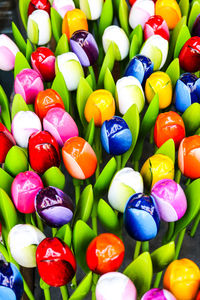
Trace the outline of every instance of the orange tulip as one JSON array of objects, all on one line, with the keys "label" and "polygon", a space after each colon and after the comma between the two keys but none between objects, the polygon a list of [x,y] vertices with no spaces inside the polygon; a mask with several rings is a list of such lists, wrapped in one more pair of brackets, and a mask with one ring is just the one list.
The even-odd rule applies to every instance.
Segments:
[{"label": "orange tulip", "polygon": [[169,29],[173,29],[179,21],[181,18],[181,11],[179,6],[176,0],[158,0],[156,1],[155,10],[155,15],[160,15],[166,22],[169,28]]}]

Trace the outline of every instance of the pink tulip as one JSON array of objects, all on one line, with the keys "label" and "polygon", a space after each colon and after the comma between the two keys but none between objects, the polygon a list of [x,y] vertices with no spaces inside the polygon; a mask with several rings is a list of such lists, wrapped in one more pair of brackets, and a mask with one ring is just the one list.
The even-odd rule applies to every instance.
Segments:
[{"label": "pink tulip", "polygon": [[0,69],[4,71],[9,71],[14,69],[15,62],[15,58],[18,51],[19,53],[19,50],[15,43],[7,36],[5,34],[1,34],[0,37]]}]

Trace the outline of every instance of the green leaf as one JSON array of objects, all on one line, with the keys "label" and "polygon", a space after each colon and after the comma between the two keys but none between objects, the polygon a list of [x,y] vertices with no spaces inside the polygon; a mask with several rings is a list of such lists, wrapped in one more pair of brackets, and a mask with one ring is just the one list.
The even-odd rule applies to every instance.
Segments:
[{"label": "green leaf", "polygon": [[180,52],[182,48],[185,43],[191,36],[190,32],[187,26],[185,25],[183,25],[178,35],[178,36],[175,47],[174,52],[174,58],[178,57]]},{"label": "green leaf", "polygon": [[104,88],[112,93],[113,97],[115,97],[115,91],[116,87],[115,82],[113,78],[112,74],[108,68],[107,68],[105,73],[104,82]]},{"label": "green leaf", "polygon": [[43,182],[46,187],[49,186],[57,187],[58,188],[62,190],[64,190],[65,186],[65,176],[58,167],[51,167],[43,174],[42,179]]},{"label": "green leaf", "polygon": [[157,273],[158,272],[162,271],[174,260],[175,254],[175,245],[174,241],[171,242],[157,249],[153,252],[151,253],[151,257],[153,265],[153,271]]},{"label": "green leaf", "polygon": [[102,36],[105,29],[112,24],[113,16],[113,7],[112,0],[105,0],[102,10],[99,22],[99,35]]},{"label": "green leaf", "polygon": [[15,94],[12,105],[11,114],[12,120],[16,114],[21,111],[29,111],[29,108],[22,96],[19,94]]},{"label": "green leaf", "polygon": [[97,215],[101,223],[105,229],[109,231],[116,232],[119,228],[119,221],[116,214],[115,213],[108,203],[106,202],[102,199],[100,199],[97,208]]},{"label": "green leaf", "polygon": [[128,37],[130,33],[129,24],[129,11],[127,3],[125,0],[120,0],[119,5],[119,11],[118,9],[119,16],[119,20],[121,28],[124,30]]},{"label": "green leaf", "polygon": [[189,12],[190,6],[190,1],[188,0],[180,0],[179,4],[179,8],[180,6],[182,16],[186,16],[187,17]]},{"label": "green leaf", "polygon": [[29,39],[27,39],[26,49],[26,53],[24,54],[26,54],[26,58],[29,63],[31,62],[31,55],[33,51],[33,48],[31,42],[30,43]]},{"label": "green leaf", "polygon": [[155,154],[162,154],[167,156],[171,158],[174,163],[175,163],[175,144],[173,140],[174,139],[170,139],[168,140],[157,150]]},{"label": "green leaf", "polygon": [[133,35],[136,35],[140,46],[141,47],[143,43],[143,30],[141,25],[139,24],[138,24],[131,33],[129,38],[130,40],[131,41],[133,37]]},{"label": "green leaf", "polygon": [[50,16],[51,14],[51,19],[52,29],[53,35],[56,41],[56,43],[58,43],[60,38],[62,34],[62,18],[56,10],[52,7],[51,6],[51,11]]},{"label": "green leaf", "polygon": [[69,52],[69,47],[68,40],[66,34],[62,34],[62,35],[59,40],[57,44],[55,52],[55,56],[61,55],[61,54]]},{"label": "green leaf", "polygon": [[62,98],[65,108],[65,109],[69,114],[69,102],[70,104],[69,96],[69,92],[66,85],[64,78],[61,72],[58,72],[52,84],[51,89],[55,90],[60,96]]},{"label": "green leaf", "polygon": [[9,173],[10,175],[14,177],[18,175],[20,172],[24,172],[28,170],[29,166],[27,157],[23,149],[17,146],[13,146],[8,152],[5,160],[4,167],[5,171]]},{"label": "green leaf", "polygon": [[137,35],[135,34],[134,34],[131,41],[129,52],[129,58],[130,60],[136,55],[140,52],[140,46]]},{"label": "green leaf", "polygon": [[96,87],[96,78],[95,73],[93,67],[94,66],[89,66],[88,69],[90,76],[91,74],[92,80],[92,87],[95,91]]},{"label": "green leaf", "polygon": [[14,77],[15,79],[16,75],[20,73],[23,69],[31,69],[31,68],[25,56],[20,52],[19,51],[16,55],[15,62],[14,73]]},{"label": "green leaf", "polygon": [[86,127],[88,123],[87,122],[84,115],[84,111],[87,100],[90,95],[93,91],[89,84],[85,78],[81,77],[79,83],[77,90],[77,98],[76,96],[77,107],[80,119],[83,126]]},{"label": "green leaf", "polygon": [[178,80],[180,76],[180,70],[179,59],[177,58],[175,58],[170,64],[167,69],[166,72],[169,76],[172,82],[173,89],[175,87],[177,79]]},{"label": "green leaf", "polygon": [[63,225],[61,228],[60,227],[56,233],[56,237],[61,239],[63,241],[70,247],[71,247],[72,236],[72,232],[71,228],[69,224],[67,224]]},{"label": "green leaf", "polygon": [[192,135],[200,126],[200,117],[199,119],[200,111],[200,104],[196,102],[196,103],[191,104],[185,111],[182,115],[182,118],[184,122],[187,135]]},{"label": "green leaf", "polygon": [[50,287],[49,285],[42,280],[42,278],[40,278],[40,288],[44,290],[47,289],[51,288]]},{"label": "green leaf", "polygon": [[76,258],[77,262],[83,270],[86,273],[90,272],[89,271],[86,260],[86,252],[88,247],[90,243],[95,237],[96,236],[94,232],[86,223],[81,220],[78,220],[75,225],[74,227],[73,234],[73,244]]},{"label": "green leaf", "polygon": [[13,21],[12,24],[12,30],[14,39],[16,44],[21,52],[25,55],[26,53],[26,43],[18,28],[17,27]]},{"label": "green leaf", "polygon": [[4,91],[1,85],[0,86],[0,98],[1,114],[1,118],[4,124],[9,131],[11,131],[11,122],[10,115],[9,102],[5,92]]},{"label": "green leaf", "polygon": [[25,30],[27,30],[27,26],[28,14],[28,8],[30,1],[31,0],[19,0],[19,10],[22,22],[24,26]]},{"label": "green leaf", "polygon": [[87,126],[86,132],[85,135],[85,139],[91,146],[93,143],[95,131],[95,127],[94,120],[93,117],[90,121],[90,122]]},{"label": "green leaf", "polygon": [[200,3],[199,1],[195,1],[192,6],[189,16],[188,23],[188,27],[191,33],[193,25],[196,19],[199,14],[200,10]]},{"label": "green leaf", "polygon": [[75,217],[75,220],[81,219],[82,221],[87,222],[91,214],[93,203],[93,191],[91,183],[90,185],[87,185],[81,194],[80,200],[79,200],[77,209]]},{"label": "green leaf", "polygon": [[143,297],[141,296],[150,289],[152,280],[153,272],[153,268],[151,258],[149,252],[144,252],[139,256],[132,262],[126,268],[123,273],[130,278],[135,285],[137,290],[138,296],[139,298]]},{"label": "green leaf", "polygon": [[102,67],[101,67],[98,80],[98,87],[101,87],[103,83],[105,75],[107,68],[112,72],[113,66],[114,68],[115,57],[114,46],[113,42],[111,42],[108,49],[103,61]]},{"label": "green leaf", "polygon": [[0,169],[0,188],[1,188],[9,195],[11,195],[11,186],[14,179],[13,177],[9,175],[6,171],[1,168]]},{"label": "green leaf", "polygon": [[32,19],[31,18],[28,22],[28,26],[27,31],[28,37],[30,40],[34,45],[38,44],[39,40],[39,30],[37,22],[36,22]]},{"label": "green leaf", "polygon": [[93,87],[94,82],[93,81],[92,76],[90,73],[86,78],[86,80],[90,86],[93,91],[94,85]]},{"label": "green leaf", "polygon": [[90,290],[92,285],[92,281],[93,277],[92,276],[92,272],[89,272],[83,279],[74,292],[69,299],[70,300],[80,300],[85,299]]},{"label": "green leaf", "polygon": [[133,151],[136,144],[139,132],[140,125],[140,121],[138,109],[136,105],[137,104],[133,104],[127,111],[124,115],[123,118],[126,122],[132,134],[132,144],[128,151],[123,154],[122,157],[122,168],[124,168],[127,162]]}]

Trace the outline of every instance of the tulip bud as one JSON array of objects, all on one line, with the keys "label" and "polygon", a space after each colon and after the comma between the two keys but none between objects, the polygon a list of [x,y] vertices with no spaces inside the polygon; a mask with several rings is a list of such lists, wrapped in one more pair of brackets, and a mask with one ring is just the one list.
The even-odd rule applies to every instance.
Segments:
[{"label": "tulip bud", "polygon": [[15,43],[6,35],[5,34],[1,34],[0,37],[0,70],[6,71],[10,71],[14,69],[15,62],[15,58],[18,51],[19,53],[19,50]]},{"label": "tulip bud", "polygon": [[79,0],[80,9],[86,14],[87,19],[92,20],[96,20],[100,17],[103,5],[103,0]]},{"label": "tulip bud", "polygon": [[187,40],[185,44],[183,46],[180,52],[179,57],[180,67],[187,72],[196,72],[200,70],[200,37],[198,36],[194,36]]},{"label": "tulip bud", "polygon": [[72,252],[68,246],[62,241],[55,237],[53,238],[46,238],[38,245],[36,253],[36,257],[38,270],[41,277],[46,283],[50,285],[55,287],[59,287],[65,285],[72,280],[75,274],[76,270],[76,263],[75,258]]},{"label": "tulip bud", "polygon": [[3,261],[4,260],[0,260],[0,291],[1,299],[14,300],[20,300],[23,294],[24,289],[23,286],[23,279],[19,271],[16,266],[12,263],[8,263]]},{"label": "tulip bud", "polygon": [[63,148],[62,149],[62,155],[64,164],[67,170],[72,177],[79,179],[86,179],[92,176],[94,173],[96,169],[97,164],[97,160],[96,155],[89,143],[82,138],[80,137],[72,137],[66,141]]},{"label": "tulip bud", "polygon": [[157,300],[163,299],[168,300],[176,300],[176,299],[168,290],[156,288],[154,288],[150,290],[144,294],[141,300],[148,300],[152,299]]},{"label": "tulip bud", "polygon": [[169,41],[170,36],[169,34],[169,30],[166,22],[162,17],[158,15],[153,15],[155,16],[151,16],[145,24],[144,27],[144,40],[147,40],[150,36],[155,35],[159,35],[168,41]]},{"label": "tulip bud", "polygon": [[47,0],[31,0],[28,7],[28,16],[34,11],[38,9],[46,11],[50,16],[50,10],[51,6],[49,1]]},{"label": "tulip bud", "polygon": [[37,213],[40,217],[48,226],[55,227],[60,227],[70,222],[73,216],[73,212],[74,210],[72,201],[70,197],[58,188],[49,186],[49,187],[41,189],[37,194],[35,198],[35,208],[37,212]]},{"label": "tulip bud", "polygon": [[51,24],[49,15],[46,11],[39,9],[40,10],[36,10],[28,17],[27,32],[28,37],[33,44],[41,45],[45,45],[46,44],[50,41],[51,37]]},{"label": "tulip bud", "polygon": [[34,112],[30,111],[19,111],[14,117],[12,123],[12,128],[11,126],[12,133],[18,145],[23,148],[27,148],[28,146],[28,140],[32,133],[39,131],[43,130],[42,129],[41,123],[39,118]]},{"label": "tulip bud", "polygon": [[176,0],[157,0],[155,6],[155,13],[156,15],[160,15],[166,22],[168,26],[169,29],[174,29],[178,22],[180,21],[181,17],[181,11],[179,6]]},{"label": "tulip bud", "polygon": [[38,228],[28,224],[18,224],[13,227],[10,231],[8,236],[8,240],[10,251],[12,256],[16,261],[19,264],[24,267],[31,268],[37,267],[36,266],[36,249],[39,244],[45,237],[45,236]]},{"label": "tulip bud", "polygon": [[151,60],[154,64],[154,71],[157,70],[161,69],[164,65],[166,61],[168,53],[168,41],[159,35],[152,35],[146,40],[141,49],[140,54],[144,55],[150,58]]},{"label": "tulip bud", "polygon": [[94,238],[87,248],[86,256],[86,260],[89,268],[94,272],[101,275],[110,272],[116,271],[120,267],[122,263],[124,258],[124,254],[125,250],[124,245],[120,238],[119,239],[116,235],[109,233],[103,233]]},{"label": "tulip bud", "polygon": [[4,163],[6,156],[11,147],[16,144],[16,143],[12,135],[2,123],[0,123],[0,146],[1,144],[0,151],[0,164]]},{"label": "tulip bud", "polygon": [[151,239],[155,238],[159,230],[160,224],[159,214],[153,197],[145,195],[141,193],[139,193],[131,196],[127,202],[124,213],[124,221],[125,227],[129,235],[136,240],[141,241],[147,241]]},{"label": "tulip bud", "polygon": [[57,56],[56,61],[56,74],[59,70],[61,72],[63,76],[67,87],[69,91],[73,91],[77,89],[79,82],[81,77],[84,77],[84,72],[80,62],[76,54],[72,52],[68,52]]},{"label": "tulip bud", "polygon": [[184,300],[182,299],[192,300],[194,299],[198,292],[200,283],[199,282],[200,272],[198,266],[192,261],[186,258],[181,259],[173,261],[167,268],[167,269],[164,275],[163,282],[163,286],[168,290],[173,293],[177,300]]},{"label": "tulip bud", "polygon": [[25,152],[22,148],[19,147],[14,145],[8,152],[5,161],[4,166],[4,170],[14,177],[21,172],[24,172],[28,170],[28,160],[27,156]]},{"label": "tulip bud", "polygon": [[106,53],[111,43],[113,43],[114,47],[115,60],[120,61],[126,58],[129,52],[129,50],[130,44],[127,36],[123,29],[118,26],[114,25],[110,26],[108,26],[105,30],[102,37],[102,41],[104,50]]},{"label": "tulip bud", "polygon": [[94,64],[97,61],[99,53],[98,46],[92,34],[84,30],[81,30],[74,32],[71,38],[70,39],[70,44],[72,51],[76,54],[82,65],[82,66],[87,67]]},{"label": "tulip bud", "polygon": [[125,208],[126,203],[130,196],[136,193],[142,193],[143,191],[143,181],[142,177],[139,172],[135,171],[131,168],[126,167],[117,172],[113,178],[109,188],[108,195],[108,200],[111,206],[115,209],[123,213]]},{"label": "tulip bud", "polygon": [[62,18],[64,18],[64,17],[67,12],[72,10],[75,9],[75,5],[73,1],[74,0],[53,0],[52,7],[59,13]]},{"label": "tulip bud", "polygon": [[64,143],[70,138],[76,136],[79,134],[77,125],[76,124],[70,115],[64,109],[57,107],[56,107],[49,110],[43,120],[43,129],[51,133],[58,143],[60,147],[63,147]]},{"label": "tulip bud", "polygon": [[55,76],[55,56],[53,52],[49,49],[45,47],[38,47],[31,55],[31,62],[33,69],[37,71],[41,76],[44,81],[48,82],[53,80]]},{"label": "tulip bud", "polygon": [[115,102],[111,92],[108,91],[103,89],[98,89],[100,90],[97,90],[92,93],[91,94],[87,100],[84,111],[85,117],[88,122],[89,123],[93,117],[96,126],[102,126],[103,122],[113,117],[115,113]]},{"label": "tulip bud", "polygon": [[11,189],[12,199],[14,203],[16,208],[22,213],[31,213],[35,212],[35,205],[34,207],[35,196],[37,195],[38,191],[42,189],[43,185],[42,181],[39,176],[35,172],[31,171],[27,171],[23,173],[19,173],[15,178],[12,184]]},{"label": "tulip bud", "polygon": [[127,76],[118,80],[116,84],[116,98],[119,111],[123,116],[134,103],[137,107],[140,114],[144,106],[145,102],[144,93],[141,85],[138,79],[132,76]]},{"label": "tulip bud", "polygon": [[137,298],[137,292],[135,287],[132,281],[125,275],[121,273],[117,272],[110,272],[101,276],[98,281],[96,287],[96,292],[95,290],[97,300],[109,300],[113,298],[120,300],[126,299],[127,300],[136,300]]},{"label": "tulip bud", "polygon": [[151,0],[144,0],[140,1],[137,1],[132,5],[129,16],[129,23],[132,29],[134,29],[137,25],[141,24],[143,30],[144,26],[144,25],[150,17],[154,15],[155,8],[154,2]]},{"label": "tulip bud", "polygon": [[48,169],[53,166],[55,166],[59,167],[60,163],[60,158],[59,147],[56,141],[52,135],[49,132],[45,131],[41,131],[39,132],[33,133],[30,137],[28,146],[29,160],[31,166],[34,171],[41,174],[45,172]]},{"label": "tulip bud", "polygon": [[35,70],[29,69],[23,69],[16,77],[14,83],[14,88],[15,94],[19,94],[23,97],[24,101],[28,104],[33,104],[37,95],[39,92],[44,90],[44,88],[42,80],[39,74]]},{"label": "tulip bud", "polygon": [[188,73],[183,73],[177,81],[175,88],[175,103],[176,109],[180,112],[184,112],[192,103],[199,102],[200,94],[200,80],[196,75]]}]

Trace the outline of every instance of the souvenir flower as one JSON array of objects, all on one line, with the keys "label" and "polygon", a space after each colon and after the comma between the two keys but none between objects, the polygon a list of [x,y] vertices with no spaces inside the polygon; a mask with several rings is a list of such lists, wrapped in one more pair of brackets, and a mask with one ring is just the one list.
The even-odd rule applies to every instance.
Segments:
[{"label": "souvenir flower", "polygon": [[163,109],[167,107],[171,104],[172,100],[172,83],[170,78],[168,74],[164,72],[157,71],[157,72],[152,73],[148,78],[145,85],[145,95],[147,99],[148,103],[150,103],[154,97],[156,93],[158,93],[159,99],[159,109]]},{"label": "souvenir flower", "polygon": [[19,111],[13,118],[11,130],[16,142],[19,146],[23,148],[27,148],[28,146],[28,140],[32,133],[39,131],[43,130],[42,129],[41,123],[39,118],[34,112],[30,111]]},{"label": "souvenir flower", "polygon": [[168,41],[169,41],[170,36],[169,34],[169,30],[166,22],[162,17],[158,15],[153,15],[155,16],[151,16],[145,24],[144,27],[144,40],[147,40],[150,36],[155,35],[159,35]]},{"label": "souvenir flower", "polygon": [[191,35],[194,36],[200,36],[200,14],[199,14],[196,19],[193,25]]},{"label": "souvenir flower", "polygon": [[120,238],[119,239],[116,235],[109,233],[104,233],[97,236],[97,237],[92,240],[87,249],[86,256],[86,260],[89,268],[94,272],[101,275],[109,272],[113,272],[117,270],[121,265],[123,261],[124,257],[124,254],[125,250],[124,245]]},{"label": "souvenir flower", "polygon": [[45,237],[45,236],[38,228],[28,224],[18,224],[13,227],[10,231],[8,236],[8,240],[10,251],[12,256],[16,261],[19,264],[24,267],[31,268],[36,267],[36,249],[39,244]]},{"label": "souvenir flower", "polygon": [[111,206],[115,209],[123,213],[127,201],[130,196],[136,193],[142,193],[143,191],[143,181],[142,177],[139,172],[133,170],[132,168],[126,167],[117,172],[113,178],[109,188],[108,195],[108,200]]},{"label": "souvenir flower", "polygon": [[19,50],[15,43],[6,35],[5,34],[1,34],[0,37],[0,70],[6,71],[10,71],[14,69],[15,61],[16,54],[20,51]]},{"label": "souvenir flower", "polygon": [[8,263],[3,261],[4,260],[0,260],[0,294],[2,299],[13,300],[20,300],[23,294],[24,289],[23,286],[23,279],[19,271],[16,266],[12,263]]},{"label": "souvenir flower", "polygon": [[165,289],[154,288],[150,290],[144,294],[141,300],[148,300],[152,299],[157,300],[163,299],[168,300],[176,300],[176,299],[169,291]]},{"label": "souvenir flower", "polygon": [[92,20],[96,20],[100,17],[103,5],[104,0],[79,0],[80,9],[84,12],[87,18],[87,19]]},{"label": "souvenir flower", "polygon": [[103,122],[110,119],[114,116],[115,112],[115,102],[111,92],[108,91],[104,89],[100,89],[91,93],[91,94],[87,100],[85,107],[84,112],[85,117],[88,122],[93,118],[96,126],[102,126]]},{"label": "souvenir flower", "polygon": [[175,103],[176,109],[180,112],[184,112],[191,104],[196,102],[200,103],[200,80],[195,74],[185,73],[180,76],[180,77],[177,81],[175,89]]},{"label": "souvenir flower", "polygon": [[10,174],[13,177],[17,176],[20,172],[24,172],[28,170],[29,166],[27,155],[23,149],[15,145],[12,147],[11,147],[6,156],[4,164],[4,170]]},{"label": "souvenir flower", "polygon": [[58,143],[60,147],[63,147],[64,143],[70,138],[76,136],[79,134],[77,125],[73,119],[64,109],[59,107],[56,107],[49,110],[46,115],[43,119],[43,129],[51,133]]},{"label": "souvenir flower", "polygon": [[200,282],[199,277],[200,279],[200,272],[198,266],[192,261],[186,258],[181,259],[173,261],[167,268],[167,269],[164,275],[163,282],[164,287],[168,290],[173,293],[177,300],[193,300],[197,294],[199,289]]},{"label": "souvenir flower", "polygon": [[59,189],[58,188],[49,186],[50,187],[44,188],[39,190],[35,198],[35,205],[36,211],[37,213],[44,222],[48,225],[52,227],[60,227],[70,222],[73,216],[73,214],[74,210],[72,201],[70,197],[65,193]]},{"label": "souvenir flower", "polygon": [[141,85],[138,79],[133,76],[125,76],[127,77],[123,77],[117,81],[116,86],[116,98],[117,104],[119,111],[123,116],[129,108],[135,103],[137,107],[140,114],[144,106],[145,102],[144,93]]},{"label": "souvenir flower", "polygon": [[2,123],[0,123],[0,146],[1,144],[0,151],[0,164],[4,163],[6,156],[11,147],[16,144],[16,143],[12,135]]},{"label": "souvenir flower", "polygon": [[126,58],[128,54],[130,44],[127,36],[123,29],[116,25],[111,25],[113,26],[108,26],[104,31],[102,38],[102,42],[105,53],[106,53],[111,43],[113,43],[114,47],[115,59],[118,61],[120,61]]},{"label": "souvenir flower", "polygon": [[59,13],[62,18],[64,18],[64,17],[67,12],[67,11],[71,11],[71,10],[75,9],[75,5],[73,0],[53,0],[52,7]]},{"label": "souvenir flower", "polygon": [[76,270],[76,263],[75,258],[72,252],[68,246],[62,241],[56,237],[52,238],[46,238],[38,245],[36,253],[36,258],[38,270],[41,277],[47,284],[57,287],[65,285],[72,280],[75,274]]},{"label": "souvenir flower", "polygon": [[143,178],[145,185],[149,188],[150,188],[157,182],[162,179],[173,179],[174,177],[174,164],[171,158],[165,155],[161,154],[154,154],[154,155],[147,159],[145,163],[143,165],[141,170],[141,174]]},{"label": "souvenir flower", "polygon": [[92,34],[87,31],[83,30],[79,30],[75,32],[74,32],[71,38],[70,39],[70,45],[72,50],[77,56],[82,66],[87,67],[94,64],[98,58],[99,53],[98,46]]},{"label": "souvenir flower", "polygon": [[158,148],[169,139],[172,138],[174,141],[176,149],[177,150],[180,144],[180,143],[185,136],[185,126],[183,120],[179,114],[173,111],[169,111],[169,112],[162,113],[158,115],[155,125],[154,130],[154,139],[155,143]]},{"label": "souvenir flower", "polygon": [[28,7],[28,16],[34,11],[39,9],[42,10],[46,11],[50,16],[50,10],[51,6],[49,1],[47,0],[31,0]]},{"label": "souvenir flower", "polygon": [[129,235],[136,240],[141,241],[147,241],[151,239],[155,238],[159,230],[160,224],[159,214],[154,200],[152,196],[147,196],[142,193],[138,193],[131,196],[127,201],[124,213],[124,221],[125,227]]},{"label": "souvenir flower", "polygon": [[27,32],[28,37],[33,44],[41,45],[45,45],[46,44],[50,41],[51,37],[51,24],[49,15],[46,11],[39,9],[40,10],[36,10],[28,17]]},{"label": "souvenir flower", "polygon": [[61,72],[63,76],[67,87],[69,91],[73,91],[77,89],[79,82],[81,77],[84,77],[84,72],[80,62],[76,54],[72,52],[68,52],[57,56],[56,61],[56,74],[59,70]]},{"label": "souvenir flower", "polygon": [[44,47],[38,47],[31,55],[31,62],[33,69],[37,71],[41,76],[44,81],[48,82],[53,80],[55,76],[55,56],[53,52],[48,48]]},{"label": "souvenir flower", "polygon": [[187,202],[186,197],[180,185],[174,181],[170,179],[164,179],[159,181],[152,187],[151,194],[154,198],[156,202],[158,209],[160,217],[163,221],[168,222],[174,222],[180,219],[185,214],[187,207]]},{"label": "souvenir flower", "polygon": [[55,90],[51,89],[47,89],[38,93],[38,94],[35,101],[35,111],[37,115],[38,115],[40,119],[43,119],[46,115],[49,110],[53,108],[60,108],[65,109],[64,104],[61,97],[60,96]]},{"label": "souvenir flower", "polygon": [[60,163],[60,158],[59,147],[57,142],[55,139],[49,132],[45,131],[42,131],[34,133],[30,136],[28,147],[29,161],[32,169],[36,172],[41,174],[43,173],[48,169],[53,166],[55,166],[59,167]]},{"label": "souvenir flower", "polygon": [[136,2],[132,5],[129,16],[129,23],[132,29],[133,29],[140,24],[144,29],[144,24],[146,23],[149,18],[155,14],[154,2],[151,0],[143,0],[139,1],[134,1]]},{"label": "souvenir flower", "polygon": [[14,203],[16,208],[22,213],[31,213],[35,212],[35,208],[34,204],[35,198],[39,190],[43,189],[43,184],[41,178],[35,172],[31,171],[27,171],[23,173],[19,173],[15,178],[12,184],[11,189],[12,199]]},{"label": "souvenir flower", "polygon": [[168,53],[168,41],[159,35],[152,35],[146,40],[141,49],[140,54],[143,55],[144,55],[150,58],[154,65],[154,71],[157,70],[161,69],[164,65],[166,61]]},{"label": "souvenir flower", "polygon": [[173,29],[179,21],[181,18],[181,11],[179,6],[176,0],[157,0],[155,6],[155,13],[156,15],[160,15],[166,22],[169,28],[169,29]]},{"label": "souvenir flower", "polygon": [[75,9],[68,11],[67,12],[64,17],[63,19],[62,28],[62,33],[66,34],[66,35],[68,39],[69,40],[74,32],[78,30],[84,30],[88,31],[88,26],[87,19],[85,14],[82,10],[75,8]]},{"label": "souvenir flower", "polygon": [[103,146],[107,153],[114,155],[120,155],[126,152],[130,147],[132,143],[132,135],[130,130],[127,124],[123,118],[116,116],[115,115],[112,119],[104,121],[104,122],[101,128],[101,142]]},{"label": "souvenir flower", "polygon": [[14,88],[15,94],[19,94],[23,97],[24,101],[28,104],[33,104],[37,95],[39,92],[44,90],[44,88],[42,80],[39,74],[35,70],[29,69],[23,69],[16,77],[14,83]]},{"label": "souvenir flower", "polygon": [[95,290],[97,300],[109,300],[113,298],[120,300],[126,299],[127,300],[136,300],[137,298],[137,292],[135,287],[132,281],[125,275],[121,273],[117,272],[108,272],[100,277],[97,283],[96,288],[96,292]]},{"label": "souvenir flower", "polygon": [[80,137],[72,137],[66,141],[63,148],[62,149],[62,155],[64,164],[67,170],[72,177],[79,179],[86,179],[92,176],[94,173],[96,169],[97,164],[97,160],[96,155],[89,143],[82,138]]},{"label": "souvenir flower", "polygon": [[194,36],[187,40],[180,52],[179,57],[180,67],[187,72],[195,72],[200,70],[200,37],[198,36]]}]

